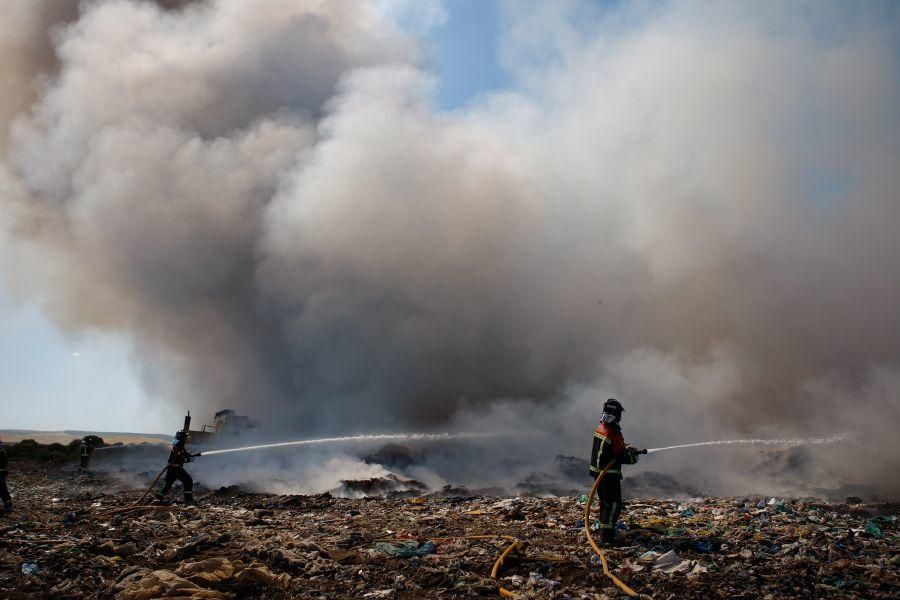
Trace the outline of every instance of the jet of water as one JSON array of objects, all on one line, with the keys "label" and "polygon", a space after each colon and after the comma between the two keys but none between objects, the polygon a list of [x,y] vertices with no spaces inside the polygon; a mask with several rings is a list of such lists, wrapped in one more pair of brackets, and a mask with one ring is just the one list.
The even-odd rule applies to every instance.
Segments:
[{"label": "jet of water", "polygon": [[336,437],[308,439],[257,445],[234,448],[205,451],[200,454],[206,456],[228,453],[239,452],[279,447],[362,442],[379,441],[437,441],[478,438],[495,437],[503,433],[402,433],[400,434],[376,434]]},{"label": "jet of water", "polygon": [[658,448],[648,449],[647,453],[683,448],[719,445],[750,444],[777,445],[787,445],[791,446],[804,445],[814,445],[835,443],[855,438],[859,434],[851,433],[844,433],[828,437],[800,438],[778,439],[746,439],[711,441],[677,445]]}]

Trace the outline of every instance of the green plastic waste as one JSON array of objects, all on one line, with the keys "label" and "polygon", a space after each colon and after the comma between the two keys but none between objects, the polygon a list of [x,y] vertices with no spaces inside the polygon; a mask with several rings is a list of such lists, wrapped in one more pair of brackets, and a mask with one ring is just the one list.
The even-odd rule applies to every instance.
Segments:
[{"label": "green plastic waste", "polygon": [[384,553],[390,556],[403,558],[417,556],[423,556],[434,553],[435,549],[434,544],[429,541],[421,543],[413,540],[398,542],[379,542],[374,545],[374,549]]},{"label": "green plastic waste", "polygon": [[877,538],[883,538],[884,535],[882,530],[879,526],[875,521],[869,521],[865,526],[865,531],[869,533]]}]

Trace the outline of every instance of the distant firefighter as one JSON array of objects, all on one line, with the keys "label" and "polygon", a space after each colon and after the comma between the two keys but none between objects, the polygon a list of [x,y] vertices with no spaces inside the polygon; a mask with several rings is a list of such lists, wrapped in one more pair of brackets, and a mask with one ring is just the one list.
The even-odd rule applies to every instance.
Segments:
[{"label": "distant firefighter", "polygon": [[88,466],[91,461],[91,456],[94,452],[94,446],[88,436],[84,436],[81,440],[81,446],[79,449],[79,453],[81,456],[81,463],[78,468],[83,471],[87,471]]},{"label": "distant firefighter", "polygon": [[597,492],[600,503],[600,518],[601,542],[611,545],[614,540],[616,524],[622,507],[621,484],[621,464],[636,464],[638,460],[638,450],[625,444],[619,423],[625,408],[615,399],[609,399],[604,403],[601,421],[594,433],[593,445],[590,464],[591,477],[596,478],[605,467],[610,464],[599,484]]},{"label": "distant firefighter", "polygon": [[0,441],[0,499],[2,499],[3,504],[4,514],[9,514],[12,510],[12,504],[11,497],[8,490],[6,481],[8,473],[8,455],[4,444]]},{"label": "distant firefighter", "polygon": [[187,431],[180,431],[176,433],[176,438],[172,443],[172,449],[169,456],[164,483],[156,495],[158,500],[162,500],[176,480],[181,481],[184,492],[184,498],[185,502],[190,504],[194,502],[192,490],[193,488],[193,480],[183,467],[185,463],[190,462],[192,455],[187,452],[185,445],[187,435]]}]

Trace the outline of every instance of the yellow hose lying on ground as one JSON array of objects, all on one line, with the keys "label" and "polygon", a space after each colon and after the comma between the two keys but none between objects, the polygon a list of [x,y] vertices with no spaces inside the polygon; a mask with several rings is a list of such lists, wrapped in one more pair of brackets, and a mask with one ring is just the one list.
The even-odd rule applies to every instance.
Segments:
[{"label": "yellow hose lying on ground", "polygon": [[[500,569],[502,568],[505,558],[511,553],[516,552],[523,547],[523,542],[515,539],[508,548],[506,548],[496,561],[491,572],[491,577],[496,580],[498,579]],[[500,586],[499,591],[500,595],[504,597],[515,598],[515,595],[507,590]]]},{"label": "yellow hose lying on ground", "polygon": [[596,479],[591,489],[585,506],[584,519],[584,531],[590,545],[593,550],[600,558],[604,574],[618,587],[630,596],[635,597],[639,595],[635,591],[609,571],[605,555],[594,540],[590,528],[590,510],[593,499],[595,496],[601,480],[614,461],[610,461],[602,470]]}]

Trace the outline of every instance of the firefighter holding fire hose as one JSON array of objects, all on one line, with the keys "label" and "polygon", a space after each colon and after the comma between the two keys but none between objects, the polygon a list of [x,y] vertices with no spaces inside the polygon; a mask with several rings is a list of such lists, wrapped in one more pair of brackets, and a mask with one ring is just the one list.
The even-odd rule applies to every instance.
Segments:
[{"label": "firefighter holding fire hose", "polygon": [[88,469],[91,457],[96,447],[103,444],[103,439],[93,435],[87,435],[82,438],[79,449],[80,461],[79,472],[86,472]]},{"label": "firefighter holding fire hose", "polygon": [[641,451],[629,445],[625,444],[620,425],[621,418],[625,408],[615,399],[609,399],[604,403],[601,421],[594,432],[590,466],[591,477],[596,479],[607,465],[610,465],[598,485],[597,493],[600,504],[600,520],[601,542],[611,546],[614,540],[616,524],[622,507],[621,482],[621,464],[636,464]]},{"label": "firefighter holding fire hose", "polygon": [[191,461],[192,455],[188,453],[185,445],[188,434],[187,430],[176,432],[176,437],[172,444],[172,449],[168,459],[164,483],[156,495],[158,501],[162,501],[164,497],[176,480],[182,482],[185,503],[190,504],[194,504],[193,493],[193,480],[184,468],[184,464]]}]

